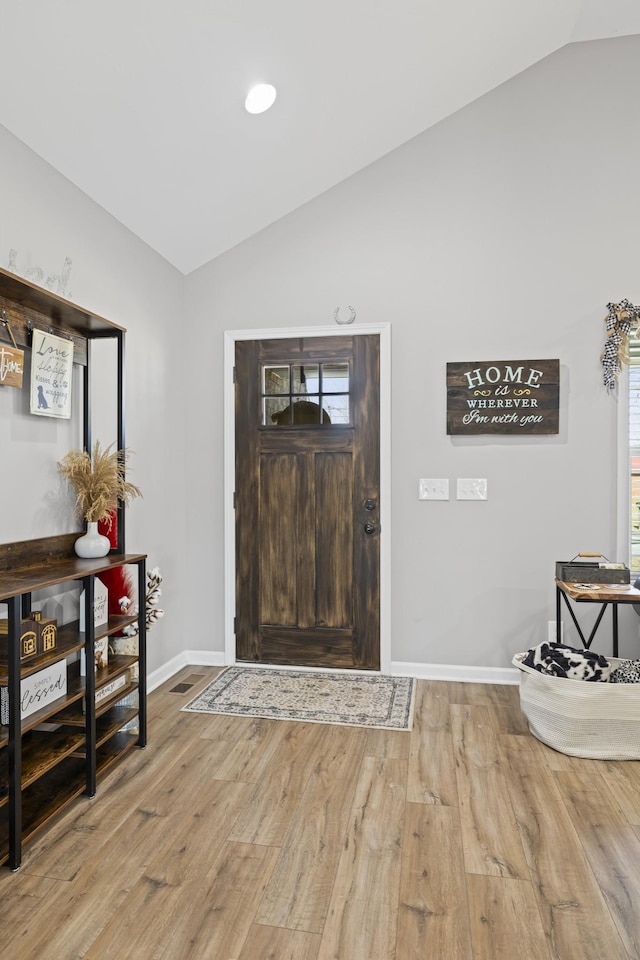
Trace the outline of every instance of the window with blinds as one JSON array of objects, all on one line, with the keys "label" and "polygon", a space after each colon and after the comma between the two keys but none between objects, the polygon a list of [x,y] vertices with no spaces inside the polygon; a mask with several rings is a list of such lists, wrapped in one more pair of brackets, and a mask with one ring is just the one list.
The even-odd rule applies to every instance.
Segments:
[{"label": "window with blinds", "polygon": [[636,577],[640,575],[640,340],[630,336],[629,341],[629,440],[630,472],[630,564],[632,572]]}]

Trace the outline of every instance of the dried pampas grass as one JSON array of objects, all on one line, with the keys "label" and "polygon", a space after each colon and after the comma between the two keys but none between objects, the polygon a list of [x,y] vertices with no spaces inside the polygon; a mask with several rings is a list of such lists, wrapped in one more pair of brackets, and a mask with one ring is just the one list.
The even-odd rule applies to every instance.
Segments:
[{"label": "dried pampas grass", "polygon": [[142,492],[137,486],[125,480],[125,468],[129,454],[128,450],[114,450],[115,443],[103,450],[97,440],[90,457],[87,451],[72,450],[58,464],[59,473],[76,489],[76,514],[90,522],[111,521],[111,516],[116,510],[119,503],[127,504],[136,497],[142,497]]}]

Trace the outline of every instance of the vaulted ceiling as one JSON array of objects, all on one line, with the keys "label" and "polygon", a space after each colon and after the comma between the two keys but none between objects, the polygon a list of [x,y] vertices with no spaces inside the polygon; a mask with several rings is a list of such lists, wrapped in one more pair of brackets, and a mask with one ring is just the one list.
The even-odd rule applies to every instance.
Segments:
[{"label": "vaulted ceiling", "polygon": [[[640,33],[640,4],[635,0],[324,0],[320,5],[297,0],[116,0],[101,5],[79,0],[0,0],[0,123],[183,273],[192,271],[569,42]],[[242,107],[247,90],[257,81],[275,84],[278,98],[269,112],[252,117]]]}]

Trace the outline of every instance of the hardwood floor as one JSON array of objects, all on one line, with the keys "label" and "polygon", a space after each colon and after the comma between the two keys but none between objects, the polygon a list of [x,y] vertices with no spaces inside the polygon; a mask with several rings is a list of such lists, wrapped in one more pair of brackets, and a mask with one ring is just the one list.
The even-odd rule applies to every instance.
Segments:
[{"label": "hardwood floor", "polygon": [[[149,746],[130,755],[104,779],[95,800],[80,799],[26,850],[20,872],[0,871],[0,941],[3,960],[375,960],[640,960],[640,762],[576,760],[547,749],[529,734],[519,708],[518,687],[419,681],[413,732],[409,733],[181,713],[180,709],[218,671],[191,666],[151,695]],[[170,692],[180,682],[192,684],[185,693]]]}]

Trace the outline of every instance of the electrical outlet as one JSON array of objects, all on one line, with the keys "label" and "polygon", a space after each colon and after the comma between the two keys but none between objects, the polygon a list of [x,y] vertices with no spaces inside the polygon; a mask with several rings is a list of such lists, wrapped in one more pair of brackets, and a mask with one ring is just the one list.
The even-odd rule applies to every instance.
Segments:
[{"label": "electrical outlet", "polygon": [[457,500],[487,500],[488,496],[487,482],[487,478],[457,478]]},{"label": "electrical outlet", "polygon": [[449,479],[419,479],[419,500],[449,500]]}]

